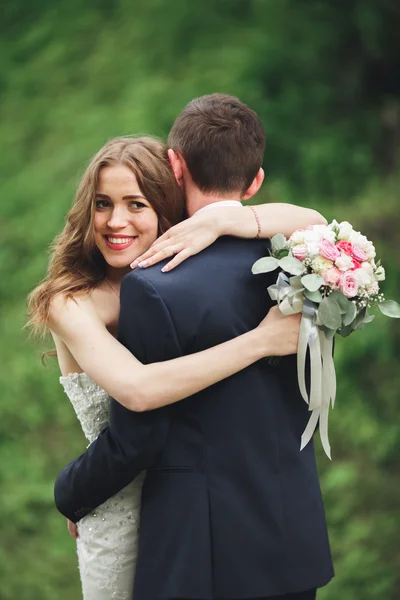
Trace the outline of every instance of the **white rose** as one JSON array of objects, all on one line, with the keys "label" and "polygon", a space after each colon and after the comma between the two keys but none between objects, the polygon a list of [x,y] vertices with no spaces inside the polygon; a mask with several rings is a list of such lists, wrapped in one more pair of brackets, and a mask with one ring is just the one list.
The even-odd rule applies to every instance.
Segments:
[{"label": "white rose", "polygon": [[345,221],[339,224],[339,229],[338,240],[342,239],[349,240],[349,239],[353,232],[354,231],[352,226],[349,222]]},{"label": "white rose", "polygon": [[373,272],[373,268],[370,262],[366,261],[361,263],[361,269],[363,270],[371,276],[372,276]]},{"label": "white rose", "polygon": [[353,262],[350,256],[342,252],[340,258],[336,259],[335,264],[339,270],[344,271],[346,271],[350,269],[354,266]]},{"label": "white rose", "polygon": [[320,256],[317,256],[312,262],[311,264],[313,272],[319,274],[328,269],[332,267],[333,267],[333,263],[330,261]]},{"label": "white rose", "polygon": [[357,278],[359,285],[364,287],[369,285],[372,283],[373,279],[372,272],[370,273],[365,270],[365,269],[361,268],[360,269],[356,269],[354,272]]},{"label": "white rose", "polygon": [[366,253],[370,259],[374,258],[376,256],[376,252],[374,247],[372,243],[370,242],[368,242],[368,243],[364,249]]},{"label": "white rose", "polygon": [[294,245],[300,244],[304,243],[305,238],[304,237],[304,231],[302,230],[298,230],[293,233],[290,238],[290,242]]},{"label": "white rose", "polygon": [[381,281],[385,280],[385,270],[383,266],[379,266],[375,271],[375,273],[374,273],[376,281]]},{"label": "white rose", "polygon": [[308,254],[310,258],[318,256],[320,252],[319,249],[319,240],[317,241],[309,241],[307,242]]},{"label": "white rose", "polygon": [[311,242],[316,242],[320,241],[321,237],[321,236],[318,231],[310,230],[306,230],[304,233],[304,240],[306,243]]},{"label": "white rose", "polygon": [[336,242],[336,237],[335,233],[332,229],[327,227],[323,236],[324,239],[326,239],[331,242],[334,243]]}]

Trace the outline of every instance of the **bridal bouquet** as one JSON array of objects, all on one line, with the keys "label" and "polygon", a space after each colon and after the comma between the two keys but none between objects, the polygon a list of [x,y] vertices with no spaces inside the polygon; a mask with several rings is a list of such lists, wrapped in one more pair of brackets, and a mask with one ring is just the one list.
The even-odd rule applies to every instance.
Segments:
[{"label": "bridal bouquet", "polygon": [[[252,272],[258,274],[280,269],[276,283],[268,288],[269,296],[277,302],[282,313],[286,315],[302,312],[297,359],[299,389],[311,412],[311,416],[301,439],[301,450],[305,447],[312,437],[318,422],[322,446],[330,459],[330,447],[328,435],[328,420],[330,404],[334,405],[336,390],[336,378],[333,357],[333,339],[336,333],[346,337],[374,319],[369,309],[376,307],[387,317],[400,318],[400,305],[393,301],[384,299],[379,283],[385,279],[385,271],[379,260],[375,261],[376,252],[373,244],[362,234],[354,230],[350,223],[334,221],[330,224],[311,226],[305,230],[298,230],[287,240],[283,234],[273,236],[271,255],[260,259],[253,265]],[[310,354],[310,394],[305,383],[305,366],[307,347]]]}]

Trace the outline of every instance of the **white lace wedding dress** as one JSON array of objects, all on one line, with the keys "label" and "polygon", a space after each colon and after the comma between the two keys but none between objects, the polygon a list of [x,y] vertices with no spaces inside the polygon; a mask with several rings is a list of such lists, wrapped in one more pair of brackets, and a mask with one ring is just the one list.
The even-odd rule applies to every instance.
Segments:
[{"label": "white lace wedding dress", "polygon": [[[84,600],[132,600],[134,575],[136,563],[141,493],[145,473],[142,473],[127,487],[78,522],[77,552]],[[109,395],[84,373],[75,373],[59,379],[74,408],[88,442],[94,441],[102,429],[107,426],[109,419]]]}]

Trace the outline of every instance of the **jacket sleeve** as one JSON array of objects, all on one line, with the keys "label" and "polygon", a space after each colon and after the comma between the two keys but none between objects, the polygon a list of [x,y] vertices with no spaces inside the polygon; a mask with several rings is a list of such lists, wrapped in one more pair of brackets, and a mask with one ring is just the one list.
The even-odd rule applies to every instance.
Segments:
[{"label": "jacket sleeve", "polygon": [[[65,467],[57,477],[55,485],[55,501],[58,510],[72,521],[76,522],[127,485],[143,470],[152,465],[165,444],[169,426],[169,407],[147,412],[137,413],[130,411],[112,399],[110,410],[110,424],[88,448],[84,453]],[[119,326],[119,340],[142,362],[146,364],[171,359],[180,356],[181,352],[171,317],[161,297],[151,283],[137,270],[124,277],[121,287],[121,308]]]}]

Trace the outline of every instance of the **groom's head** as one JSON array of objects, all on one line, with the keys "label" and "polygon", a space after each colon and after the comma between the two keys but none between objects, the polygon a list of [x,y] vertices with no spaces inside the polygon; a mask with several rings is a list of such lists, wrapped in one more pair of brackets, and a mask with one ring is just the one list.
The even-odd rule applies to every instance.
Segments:
[{"label": "groom's head", "polygon": [[262,163],[265,149],[265,131],[257,114],[245,104],[235,97],[223,94],[213,94],[200,97],[191,101],[178,116],[174,123],[168,138],[170,150],[170,160],[177,180],[193,184],[205,195],[246,199],[258,191],[263,179]]}]

